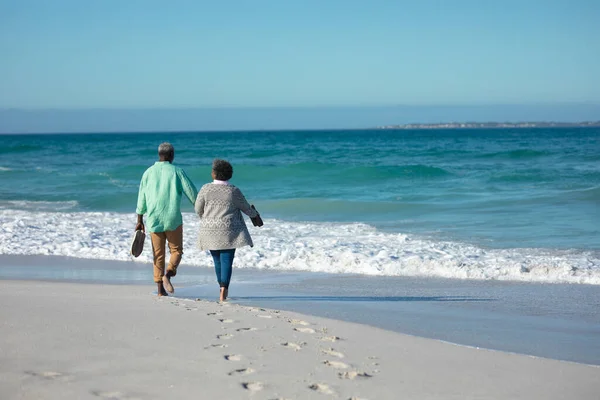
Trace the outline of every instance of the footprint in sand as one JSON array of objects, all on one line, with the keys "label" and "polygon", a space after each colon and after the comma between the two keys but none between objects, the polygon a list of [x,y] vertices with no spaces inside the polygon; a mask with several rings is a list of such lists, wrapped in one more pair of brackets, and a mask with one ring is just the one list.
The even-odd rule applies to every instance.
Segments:
[{"label": "footprint in sand", "polygon": [[334,342],[338,341],[343,340],[343,339],[337,336],[325,336],[320,339],[321,341]]},{"label": "footprint in sand", "polygon": [[242,369],[237,369],[228,373],[228,375],[232,376],[237,375],[247,375],[251,374],[255,372],[255,370],[251,368],[244,368]]},{"label": "footprint in sand", "polygon": [[303,343],[299,344],[291,342],[284,342],[286,343],[282,343],[282,346],[298,351],[302,349],[302,345],[306,343]]},{"label": "footprint in sand", "polygon": [[205,347],[204,349],[219,348],[226,348],[229,346],[226,344],[212,344],[210,345]]},{"label": "footprint in sand", "polygon": [[233,323],[236,322],[232,319],[220,319],[218,320],[222,323]]},{"label": "footprint in sand", "polygon": [[306,333],[314,334],[317,331],[313,330],[315,329],[302,327],[300,328],[294,328],[294,330],[299,332]]},{"label": "footprint in sand", "polygon": [[115,400],[138,400],[138,398],[136,397],[132,397],[128,395],[121,392],[115,391],[110,392],[108,391],[91,391],[90,393],[96,397],[100,397],[104,399]]},{"label": "footprint in sand", "polygon": [[373,376],[365,372],[353,371],[348,371],[346,372],[342,372],[338,373],[339,378],[342,379],[348,379],[353,380],[358,378],[367,379],[365,378],[370,378]]},{"label": "footprint in sand", "polygon": [[311,324],[305,321],[296,319],[291,319],[287,321],[293,325],[298,325],[307,326],[311,325]]},{"label": "footprint in sand", "polygon": [[236,331],[241,332],[256,331],[257,329],[258,328],[251,327],[249,328],[240,328],[236,329]]},{"label": "footprint in sand", "polygon": [[261,382],[245,382],[241,385],[246,389],[255,392],[255,391],[259,391],[263,389],[264,388],[264,384]]},{"label": "footprint in sand", "polygon": [[338,369],[345,369],[349,368],[349,365],[339,361],[331,361],[327,360],[323,362],[325,365]]},{"label": "footprint in sand", "polygon": [[257,314],[256,316],[260,318],[262,318],[271,319],[272,317],[271,315],[261,314]]},{"label": "footprint in sand", "polygon": [[227,334],[220,334],[216,336],[218,340],[219,339],[222,340],[226,340],[230,339],[235,335],[226,333]]},{"label": "footprint in sand", "polygon": [[206,314],[208,316],[219,316],[223,314],[220,312],[211,312]]},{"label": "footprint in sand", "polygon": [[66,375],[59,372],[53,371],[44,371],[40,372],[30,371],[25,371],[25,374],[35,377],[47,380],[66,380],[70,378]]},{"label": "footprint in sand", "polygon": [[243,356],[239,355],[233,354],[235,355],[225,355],[224,358],[229,361],[241,361],[242,357]]},{"label": "footprint in sand", "polygon": [[344,358],[344,354],[340,352],[336,351],[332,348],[328,348],[330,349],[321,349],[321,351],[322,353],[340,358]]},{"label": "footprint in sand", "polygon": [[316,383],[309,386],[310,389],[320,393],[329,395],[333,395],[335,394],[333,390],[327,385],[322,383]]}]

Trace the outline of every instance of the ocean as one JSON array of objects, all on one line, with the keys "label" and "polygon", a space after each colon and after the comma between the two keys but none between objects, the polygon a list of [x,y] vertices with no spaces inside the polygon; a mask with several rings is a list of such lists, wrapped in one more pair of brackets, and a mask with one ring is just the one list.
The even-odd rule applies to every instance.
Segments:
[{"label": "ocean", "polygon": [[[169,140],[176,148],[175,164],[183,168],[198,188],[210,180],[210,164],[215,157],[228,159],[235,169],[232,181],[260,211],[266,225],[261,228],[249,227],[256,246],[238,250],[234,267],[278,271],[300,271],[367,275],[567,283],[600,284],[600,128],[536,129],[288,131],[171,133],[0,135],[0,255],[48,255],[123,261],[150,262],[149,250],[135,260],[127,253],[136,219],[135,208],[139,181],[145,169],[156,161],[158,144]],[[183,264],[211,269],[213,259],[195,246],[199,223],[190,203],[183,199],[185,242]]]}]

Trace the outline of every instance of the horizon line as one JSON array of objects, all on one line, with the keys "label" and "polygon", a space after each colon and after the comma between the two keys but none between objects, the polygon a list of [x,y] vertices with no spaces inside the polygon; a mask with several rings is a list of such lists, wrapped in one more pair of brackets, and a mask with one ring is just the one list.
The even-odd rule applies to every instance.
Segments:
[{"label": "horizon line", "polygon": [[502,102],[494,103],[467,103],[453,104],[443,103],[421,104],[398,104],[376,105],[316,105],[312,106],[308,105],[276,105],[270,106],[266,105],[260,106],[228,105],[200,106],[141,106],[119,107],[103,106],[81,107],[34,107],[12,106],[4,106],[0,107],[0,111],[129,111],[152,110],[178,111],[199,110],[217,110],[246,109],[250,110],[263,109],[337,109],[362,108],[366,109],[381,108],[399,108],[403,107],[410,108],[433,107],[523,107],[550,106],[600,106],[600,101],[566,101],[562,102],[542,102],[520,103],[506,103]]},{"label": "horizon line", "polygon": [[[600,127],[600,120],[591,120],[587,121],[571,122],[549,121],[533,121],[503,122],[491,121],[479,123],[480,122],[462,122],[458,121],[431,123],[413,123],[390,125],[356,128],[301,128],[297,129],[293,128],[277,129],[222,129],[200,130],[156,130],[104,131],[60,132],[28,132],[16,133],[0,132],[0,136],[17,135],[59,135],[114,134],[183,134],[206,133],[262,133],[285,132],[329,132],[352,131],[429,131],[438,130],[442,131],[459,130],[487,129],[494,130],[523,129],[554,129],[579,128],[584,129]],[[442,127],[436,128],[403,128],[404,126],[417,125],[429,126],[434,125],[442,125],[445,124],[563,124],[566,126],[554,126],[496,127],[492,126],[488,127],[454,127],[446,128]]]}]

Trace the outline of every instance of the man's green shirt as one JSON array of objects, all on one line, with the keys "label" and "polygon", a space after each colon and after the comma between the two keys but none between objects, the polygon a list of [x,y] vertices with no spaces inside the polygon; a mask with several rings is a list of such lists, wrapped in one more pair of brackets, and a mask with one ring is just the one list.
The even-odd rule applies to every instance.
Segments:
[{"label": "man's green shirt", "polygon": [[136,213],[142,215],[146,214],[146,230],[150,232],[158,232],[173,231],[183,223],[181,211],[181,198],[184,193],[191,203],[194,204],[197,196],[197,189],[181,168],[175,166],[168,162],[162,162],[158,161],[154,165],[147,169],[143,175],[140,185],[138,197]]}]

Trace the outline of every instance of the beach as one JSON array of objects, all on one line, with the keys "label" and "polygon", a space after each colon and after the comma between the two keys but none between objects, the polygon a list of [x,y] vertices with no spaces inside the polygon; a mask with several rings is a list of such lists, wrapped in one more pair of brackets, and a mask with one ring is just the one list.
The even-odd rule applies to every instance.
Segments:
[{"label": "beach", "polygon": [[[600,317],[597,311],[600,304],[600,292],[595,285],[550,284],[480,280],[367,276],[359,274],[342,274],[284,271],[266,271],[258,269],[241,268],[234,271],[230,302],[241,305],[277,309],[367,325],[396,332],[469,346],[600,366]],[[136,262],[98,260],[51,256],[20,256],[0,255],[0,280],[21,280],[116,285],[148,285],[150,265]],[[181,299],[214,301],[216,284],[213,269],[196,267],[183,262],[174,281],[177,287],[176,296]]]},{"label": "beach", "polygon": [[[600,177],[597,128],[561,129],[414,131],[231,132],[68,135],[7,135],[0,161],[0,244],[1,328],[0,399],[107,398],[111,399],[196,398],[310,399],[315,398],[366,399],[595,399],[600,388],[600,253],[597,224]],[[237,250],[229,302],[219,305],[211,256],[197,247],[199,221],[188,203],[183,202],[184,256],[174,283],[175,295],[160,299],[152,282],[150,242],[138,259],[128,253],[135,221],[134,207],[141,174],[155,161],[157,144],[168,139],[176,148],[175,164],[183,168],[198,188],[208,180],[213,157],[227,158],[235,165],[233,181],[261,213],[266,225],[258,229],[247,222],[255,245]]]},{"label": "beach", "polygon": [[212,399],[288,400],[321,399],[358,400],[600,400],[600,73],[599,36],[600,1],[444,2],[353,2],[341,1],[205,2],[57,1],[0,1],[0,400],[163,400]]},{"label": "beach", "polygon": [[3,399],[94,399],[215,398],[292,399],[333,398],[352,399],[532,399],[594,399],[600,388],[600,368],[591,366],[466,347],[391,332],[362,325],[270,309],[211,301],[158,297],[142,286],[22,281],[2,281],[2,362],[0,366],[0,390]]}]

